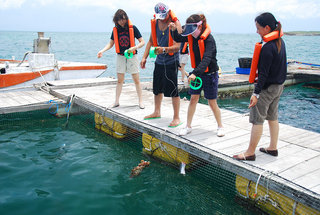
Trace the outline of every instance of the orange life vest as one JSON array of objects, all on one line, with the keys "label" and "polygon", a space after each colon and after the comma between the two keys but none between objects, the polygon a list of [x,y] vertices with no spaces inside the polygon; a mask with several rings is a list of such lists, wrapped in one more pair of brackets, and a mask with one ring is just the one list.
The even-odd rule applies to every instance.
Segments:
[{"label": "orange life vest", "polygon": [[[256,80],[257,82],[258,76],[257,69],[260,55],[263,44],[262,42],[258,42],[260,43],[256,43],[255,46],[251,64],[249,79],[249,83],[254,83]],[[268,34],[262,37],[264,42],[268,42],[279,38],[279,32],[280,31],[273,31]],[[283,35],[283,33],[281,29],[280,36],[281,38]]]},{"label": "orange life vest", "polygon": [[[153,46],[156,47],[158,46],[157,40],[156,27],[156,21],[158,21],[154,18],[155,19],[151,19],[151,33],[153,42]],[[169,16],[170,16],[172,21],[174,22],[178,20],[178,19],[174,13],[173,14],[172,10],[169,10]],[[173,39],[170,32],[170,28],[169,30],[169,36],[168,47],[169,47],[173,45]],[[168,53],[169,55],[173,55],[175,53]],[[155,18],[155,15],[154,16]]]},{"label": "orange life vest", "polygon": [[188,43],[186,41],[182,49],[182,53],[185,53],[186,51],[186,50]]},{"label": "orange life vest", "polygon": [[[128,19],[129,35],[130,43],[130,47],[134,47],[135,45],[135,41],[133,25],[131,21],[129,20]],[[113,27],[113,32],[115,47],[116,53],[120,53],[119,39],[118,36],[118,29],[115,27]],[[133,54],[136,54],[136,51],[134,51]]]},{"label": "orange life vest", "polygon": [[[200,53],[201,60],[202,60],[205,50],[204,39],[205,41],[211,32],[211,29],[209,25],[207,23],[205,30],[200,37],[200,39],[198,41],[198,45]],[[190,55],[191,63],[192,68],[196,68],[195,55],[194,56],[193,43],[193,37],[192,35],[188,35],[188,39]],[[206,72],[208,72],[208,66],[205,71]]]}]

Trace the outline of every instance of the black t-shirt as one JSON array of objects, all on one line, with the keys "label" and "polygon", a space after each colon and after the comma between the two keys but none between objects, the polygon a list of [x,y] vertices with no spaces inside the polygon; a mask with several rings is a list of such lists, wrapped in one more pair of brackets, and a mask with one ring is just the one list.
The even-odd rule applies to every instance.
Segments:
[{"label": "black t-shirt", "polygon": [[[118,36],[119,42],[120,54],[123,55],[125,50],[129,49],[130,47],[129,29],[125,30],[127,29],[123,28],[120,26],[118,29]],[[142,37],[141,34],[135,25],[133,25],[134,33],[134,37],[138,39]],[[111,38],[109,39],[113,40],[114,40],[113,30],[111,36]]]},{"label": "black t-shirt", "polygon": [[254,92],[258,94],[264,89],[268,88],[271,84],[283,84],[286,78],[287,70],[287,61],[285,43],[281,38],[282,45],[279,53],[278,51],[275,40],[264,44],[261,50],[258,66],[258,81],[255,87]]},{"label": "black t-shirt", "polygon": [[[206,39],[205,41],[204,39],[205,50],[204,54],[202,59],[201,60],[199,47],[198,42],[198,41],[200,37],[196,39],[194,37],[193,40],[193,49],[195,57],[195,61],[196,67],[190,74],[195,74],[193,75],[199,76],[205,73],[206,68],[209,68],[208,74],[217,72],[219,69],[219,65],[218,67],[216,56],[217,52],[216,45],[214,38],[210,33]],[[171,33],[173,33],[173,37],[176,42],[188,42],[188,37],[180,36],[182,35],[178,34],[177,30],[176,30]]]}]

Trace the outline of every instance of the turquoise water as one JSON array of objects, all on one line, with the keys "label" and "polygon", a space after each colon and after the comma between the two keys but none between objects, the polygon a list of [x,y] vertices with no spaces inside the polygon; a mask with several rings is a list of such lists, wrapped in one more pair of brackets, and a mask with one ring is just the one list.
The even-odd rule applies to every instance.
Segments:
[{"label": "turquoise water", "polygon": [[[171,214],[256,214],[235,203],[234,176],[210,167],[201,167],[185,176],[181,175],[177,169],[149,159],[142,154],[141,136],[125,141],[116,140],[94,129],[93,115],[79,116],[72,116],[69,121],[68,128],[64,126],[66,118],[57,119],[46,112],[38,112],[19,113],[0,118],[0,182],[1,186],[0,195],[0,214],[97,214]],[[143,170],[140,176],[130,179],[130,172],[142,159],[151,161],[151,165]],[[209,180],[198,175],[211,174],[213,179]]]},{"label": "turquoise water", "polygon": [[[113,49],[106,52],[100,60],[96,56],[98,51],[104,47],[109,41],[110,33],[89,33],[45,32],[45,37],[51,37],[52,42],[51,47],[51,52],[55,54],[57,60],[72,61],[105,63],[109,66],[105,76],[115,76],[115,53]],[[223,72],[235,71],[235,68],[238,67],[238,58],[243,57],[251,57],[253,53],[254,44],[260,40],[258,35],[254,33],[252,34],[214,34],[217,46],[217,55],[218,63]],[[284,36],[287,48],[287,58],[309,63],[320,64],[320,52],[316,47],[320,47],[320,37],[316,36]],[[6,32],[2,31],[0,34],[0,58],[9,59],[13,56],[18,60],[22,59],[25,52],[32,51],[33,40],[38,37],[36,32]],[[152,77],[153,65],[154,59],[149,58],[146,65],[146,69],[140,71],[141,76],[148,77]],[[144,51],[144,47],[138,50],[140,60]],[[149,33],[143,33],[142,36],[147,41],[150,35]],[[189,72],[191,71],[190,63],[186,67]]]},{"label": "turquoise water", "polygon": [[[320,120],[316,120],[320,118],[320,82],[312,82],[310,83],[302,83],[297,85],[289,86],[285,87],[284,91],[280,99],[279,104],[279,122],[293,126],[299,128],[301,128],[320,133]],[[249,112],[248,105],[249,105],[250,97],[222,99],[218,100],[219,107],[230,110],[245,114]],[[206,101],[202,99],[201,103],[206,103]]]},{"label": "turquoise water", "polygon": [[[180,175],[176,169],[151,160],[151,166],[145,169],[139,177],[129,178],[131,169],[139,164],[141,159],[148,159],[141,152],[140,137],[124,141],[115,140],[95,130],[91,115],[84,119],[71,116],[68,129],[64,127],[66,118],[56,119],[46,112],[0,116],[0,214],[86,214],[90,213],[101,214],[239,214],[255,214],[259,212],[251,212],[235,203],[234,175],[222,172],[212,167],[202,167],[184,176]],[[49,32],[44,35],[52,38],[51,52],[55,53],[58,60],[108,63],[108,69],[104,76],[115,76],[114,51],[110,50],[100,59],[96,59],[96,54],[109,41],[110,33],[61,33]],[[279,114],[279,121],[294,126],[320,132],[320,121],[311,119],[320,119],[319,89],[305,87],[301,84],[297,86],[287,87],[280,101]],[[218,61],[223,71],[231,71],[238,66],[238,57],[251,57],[254,43],[259,40],[258,35],[215,34],[218,50]],[[38,38],[35,32],[0,32],[0,58],[14,58],[21,60],[25,52],[32,51],[33,39]],[[300,61],[319,64],[320,54],[314,47],[320,47],[319,37],[294,37],[284,36],[287,46],[288,58]],[[219,100],[220,107],[247,114],[249,98]],[[153,60],[149,58],[146,70],[141,70],[141,76],[151,77],[153,69]],[[203,175],[210,175],[211,179],[203,178]],[[143,34],[144,39],[148,38],[150,34]],[[140,59],[144,49],[139,52]]]}]

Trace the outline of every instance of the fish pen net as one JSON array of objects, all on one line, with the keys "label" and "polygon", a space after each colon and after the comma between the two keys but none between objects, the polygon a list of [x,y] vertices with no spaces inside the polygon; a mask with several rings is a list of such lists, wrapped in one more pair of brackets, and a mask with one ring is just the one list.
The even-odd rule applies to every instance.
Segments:
[{"label": "fish pen net", "polygon": [[[32,146],[36,152],[32,155],[35,163],[44,154],[40,149],[46,144],[46,140],[39,140],[37,134],[41,133],[43,128],[55,130],[54,135],[47,131],[46,138],[54,138],[58,135],[62,136],[58,145],[46,151],[45,159],[53,163],[67,159],[74,153],[72,149],[74,144],[79,144],[81,150],[93,150],[95,154],[101,145],[90,146],[91,138],[103,145],[107,145],[115,152],[121,154],[124,147],[127,151],[123,157],[117,157],[118,161],[113,161],[113,168],[117,168],[117,162],[127,162],[126,167],[121,167],[121,177],[126,178],[124,183],[141,183],[145,183],[144,192],[149,193],[133,201],[123,202],[127,214],[138,206],[143,212],[136,214],[148,214],[152,213],[163,214],[277,214],[320,214],[318,210],[311,207],[313,199],[302,199],[306,197],[283,195],[281,190],[272,190],[268,183],[276,176],[268,173],[254,181],[239,172],[233,172],[217,161],[215,157],[208,159],[200,157],[193,150],[187,151],[185,147],[178,147],[161,137],[166,135],[141,129],[141,125],[135,125],[135,119],[129,119],[125,122],[111,111],[106,109],[98,110],[75,104],[71,107],[68,103],[51,102],[47,109],[34,111],[5,114],[0,114],[0,156],[4,159],[8,157],[6,147],[10,146],[15,150],[21,150],[22,161],[31,156],[24,152],[24,144],[38,142]],[[15,130],[25,135],[25,142],[23,143],[15,142]],[[74,143],[70,131],[83,135],[82,139]],[[165,195],[163,203],[154,200],[152,195]],[[47,196],[46,192],[37,189],[36,192],[39,197]],[[0,166],[0,172],[5,172],[5,162],[3,159]],[[115,160],[115,158],[105,157],[102,165],[108,165],[108,159]],[[0,196],[0,200],[11,192],[6,190]],[[3,207],[0,211],[10,208],[5,202]],[[1,180],[6,180],[6,176],[2,173]],[[82,163],[82,158],[77,156],[78,161]],[[87,184],[92,184],[96,181],[91,181]],[[205,152],[210,154],[210,149]],[[147,177],[152,179],[147,181]]]}]

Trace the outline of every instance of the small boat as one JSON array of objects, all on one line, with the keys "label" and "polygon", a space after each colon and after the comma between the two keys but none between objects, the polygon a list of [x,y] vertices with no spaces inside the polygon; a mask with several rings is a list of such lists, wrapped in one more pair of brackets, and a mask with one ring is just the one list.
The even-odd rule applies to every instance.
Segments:
[{"label": "small boat", "polygon": [[57,61],[54,54],[49,53],[49,46],[51,42],[51,38],[44,38],[44,32],[38,32],[38,38],[34,40],[33,48],[33,52],[26,52],[21,62],[13,59],[0,59],[0,92],[9,90],[10,91],[25,88],[32,87],[33,84],[57,80],[82,79],[85,78],[97,78],[106,71],[107,65],[103,64],[79,62]]}]

